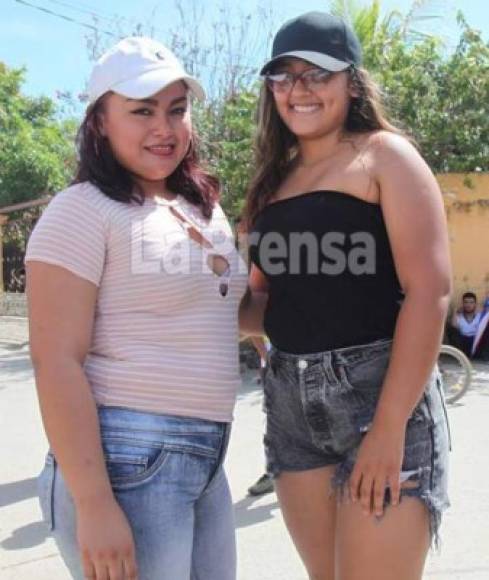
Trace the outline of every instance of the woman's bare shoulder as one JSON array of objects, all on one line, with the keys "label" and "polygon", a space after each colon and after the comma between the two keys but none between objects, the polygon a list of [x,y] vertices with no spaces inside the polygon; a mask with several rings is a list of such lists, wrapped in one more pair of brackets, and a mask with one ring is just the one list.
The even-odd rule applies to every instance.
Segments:
[{"label": "woman's bare shoulder", "polygon": [[380,130],[370,133],[368,136],[368,141],[374,153],[378,155],[402,155],[407,154],[420,156],[414,141],[406,135],[386,130]]},{"label": "woman's bare shoulder", "polygon": [[383,130],[371,135],[372,143],[371,151],[372,166],[373,172],[378,180],[387,174],[406,171],[410,172],[414,171],[424,173],[429,172],[429,169],[415,143],[407,136],[399,133]]}]

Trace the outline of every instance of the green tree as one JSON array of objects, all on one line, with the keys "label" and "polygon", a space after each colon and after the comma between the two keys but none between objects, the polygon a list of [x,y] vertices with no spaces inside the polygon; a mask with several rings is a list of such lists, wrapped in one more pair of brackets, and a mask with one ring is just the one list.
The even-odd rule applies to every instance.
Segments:
[{"label": "green tree", "polygon": [[10,69],[0,62],[0,207],[37,198],[44,193],[56,191],[66,185],[73,173],[74,163],[74,155],[73,138],[76,124],[70,120],[60,121],[56,120],[56,110],[53,101],[45,97],[31,98],[22,94],[21,89],[24,77],[24,70]]},{"label": "green tree", "polygon": [[194,122],[197,127],[200,136],[202,156],[210,168],[220,178],[222,187],[221,202],[227,214],[231,217],[237,217],[240,213],[244,202],[245,192],[252,171],[253,153],[253,141],[255,129],[254,116],[257,103],[257,92],[252,90],[244,90],[223,100],[204,107],[196,107],[194,114]]},{"label": "green tree", "polygon": [[442,18],[439,14],[429,12],[433,0],[414,0],[406,14],[393,9],[384,16],[381,15],[381,0],[372,0],[370,4],[360,4],[358,0],[330,0],[330,11],[351,22],[352,26],[357,34],[362,45],[363,50],[365,67],[369,70],[378,68],[383,55],[398,41],[408,45],[435,36],[429,31],[424,33],[420,27],[426,28],[427,23]]},{"label": "green tree", "polygon": [[398,37],[379,60],[379,66],[374,72],[375,77],[383,89],[390,112],[401,125],[415,137],[425,158],[434,172],[460,172],[489,171],[489,47],[482,39],[479,33],[469,27],[459,14],[459,20],[462,30],[458,45],[454,52],[447,55],[440,41],[435,38],[427,38],[415,44],[407,44]]}]

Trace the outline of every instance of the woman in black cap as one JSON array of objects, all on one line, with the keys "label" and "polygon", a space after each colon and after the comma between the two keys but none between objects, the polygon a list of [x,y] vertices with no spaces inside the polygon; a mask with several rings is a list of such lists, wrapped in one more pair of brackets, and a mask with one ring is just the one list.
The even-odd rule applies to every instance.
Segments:
[{"label": "woman in black cap", "polygon": [[274,41],[272,58],[263,69],[264,84],[260,98],[255,174],[248,192],[246,216],[250,233],[251,287],[240,308],[242,330],[250,334],[266,333],[272,342],[264,384],[267,413],[266,449],[269,473],[273,474],[285,522],[311,578],[325,580],[420,580],[431,540],[437,541],[442,511],[449,505],[447,494],[448,423],[436,361],[451,289],[451,270],[442,196],[432,173],[408,138],[386,120],[375,85],[361,65],[361,48],[355,33],[339,18],[318,12],[305,14],[283,25]]}]

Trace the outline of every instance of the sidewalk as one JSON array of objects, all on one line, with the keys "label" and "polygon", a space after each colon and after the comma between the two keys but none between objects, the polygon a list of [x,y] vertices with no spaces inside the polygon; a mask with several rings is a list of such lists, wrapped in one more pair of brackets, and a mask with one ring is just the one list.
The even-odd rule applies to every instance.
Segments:
[{"label": "sidewalk", "polygon": [[[46,535],[36,497],[35,477],[41,469],[47,445],[42,429],[25,337],[25,323],[18,319],[5,321],[0,317],[0,429],[8,443],[0,448],[0,580],[64,580],[68,577],[52,540]],[[446,513],[442,529],[443,547],[441,556],[431,554],[424,580],[489,580],[489,469],[488,455],[489,443],[489,367],[478,366],[474,387],[460,403],[449,408],[454,446],[452,455],[451,486],[452,508]],[[274,493],[255,500],[246,496],[247,487],[263,472],[263,455],[261,443],[263,425],[261,390],[250,374],[244,377],[236,409],[236,418],[227,461],[227,468],[236,509],[239,565],[238,580],[306,580],[306,575],[285,530]],[[10,339],[4,335],[8,327]]]}]

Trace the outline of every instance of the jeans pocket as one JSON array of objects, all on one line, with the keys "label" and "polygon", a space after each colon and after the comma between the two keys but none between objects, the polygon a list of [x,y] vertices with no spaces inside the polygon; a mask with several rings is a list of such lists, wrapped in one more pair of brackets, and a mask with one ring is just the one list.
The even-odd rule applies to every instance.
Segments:
[{"label": "jeans pocket", "polygon": [[165,449],[161,444],[156,443],[152,444],[144,441],[127,440],[120,438],[106,437],[102,437],[102,442],[107,472],[113,489],[132,488],[145,482],[151,478],[161,468],[168,458],[170,452]]},{"label": "jeans pocket", "polygon": [[384,380],[390,360],[390,352],[386,351],[382,353],[376,353],[375,357],[366,359],[350,364],[340,365],[339,372],[342,381],[344,381],[351,390],[371,396],[378,397],[382,388]]},{"label": "jeans pocket", "polygon": [[49,531],[54,530],[54,502],[53,500],[56,465],[54,455],[49,451],[46,456],[45,463],[43,468],[37,479],[37,485],[39,502],[44,523],[48,526]]}]

